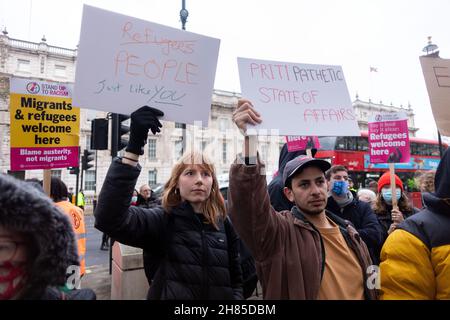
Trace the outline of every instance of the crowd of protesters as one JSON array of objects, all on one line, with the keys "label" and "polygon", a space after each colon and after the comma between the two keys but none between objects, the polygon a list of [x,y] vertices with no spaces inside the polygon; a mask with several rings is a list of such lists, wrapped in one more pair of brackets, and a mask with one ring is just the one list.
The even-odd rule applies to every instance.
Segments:
[{"label": "crowd of protesters", "polygon": [[[425,173],[416,180],[422,192],[423,209],[419,211],[409,201],[402,180],[395,174],[395,194],[392,193],[390,172],[385,173],[365,189],[356,190],[348,169],[314,157],[315,149],[309,157],[305,151],[288,152],[285,144],[280,153],[278,174],[268,186],[263,173],[265,166],[259,157],[254,136],[246,135],[247,127],[264,121],[249,100],[240,99],[233,113],[233,121],[244,136],[243,151],[231,165],[227,203],[221,195],[214,165],[205,154],[188,151],[175,165],[160,197],[156,198],[149,185],[135,186],[141,170],[139,163],[150,130],[154,134],[160,132],[162,111],[144,105],[131,114],[130,139],[123,155],[112,160],[94,210],[96,228],[104,233],[101,249],[109,250],[108,238],[143,249],[144,268],[150,287],[147,298],[154,300],[241,300],[249,297],[259,281],[265,299],[352,299],[450,299],[450,156],[447,149],[435,173]],[[86,232],[84,222],[84,193],[73,196],[61,179],[52,178],[49,197],[37,181],[22,182],[5,175],[0,176],[0,299],[95,299],[95,292],[73,285],[72,268],[80,279],[85,272]],[[249,270],[253,270],[251,286],[247,286]],[[371,284],[369,280],[373,275],[379,280]],[[247,266],[241,262],[243,256],[247,257]],[[76,197],[76,206],[70,202]]]}]

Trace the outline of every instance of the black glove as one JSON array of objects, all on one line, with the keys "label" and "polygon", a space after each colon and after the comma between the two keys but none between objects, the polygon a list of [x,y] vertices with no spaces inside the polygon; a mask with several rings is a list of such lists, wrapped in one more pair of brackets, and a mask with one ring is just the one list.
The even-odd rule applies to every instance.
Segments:
[{"label": "black glove", "polygon": [[149,129],[155,134],[160,131],[162,125],[158,119],[158,117],[164,116],[164,113],[160,110],[147,106],[143,106],[131,114],[130,132],[130,136],[128,144],[125,150],[132,153],[139,155],[144,155],[144,145],[146,144],[149,131]]}]

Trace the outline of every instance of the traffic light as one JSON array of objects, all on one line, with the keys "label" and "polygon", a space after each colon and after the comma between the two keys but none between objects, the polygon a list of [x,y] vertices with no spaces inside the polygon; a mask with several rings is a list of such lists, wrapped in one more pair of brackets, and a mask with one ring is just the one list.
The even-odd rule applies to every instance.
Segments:
[{"label": "traffic light", "polygon": [[70,175],[71,174],[77,174],[75,175],[79,174],[79,167],[68,167]]},{"label": "traffic light", "polygon": [[94,155],[94,151],[90,151],[85,149],[82,158],[82,170],[87,170],[95,165],[91,164],[89,163],[94,160],[95,156]]},{"label": "traffic light", "polygon": [[90,149],[93,150],[107,150],[108,148],[108,120],[106,119],[93,119],[91,123],[91,145]]},{"label": "traffic light", "polygon": [[118,149],[119,151],[123,149],[127,146],[128,142],[128,139],[121,137],[124,135],[130,132],[130,127],[127,125],[121,123],[131,118],[130,117],[130,116],[119,114],[119,135],[117,139],[118,143]]},{"label": "traffic light", "polygon": [[116,157],[118,152],[126,147],[128,143],[128,139],[121,137],[126,134],[130,131],[130,127],[122,123],[130,118],[130,116],[126,115],[112,113],[112,136],[111,143],[112,141],[111,151],[111,155]]}]

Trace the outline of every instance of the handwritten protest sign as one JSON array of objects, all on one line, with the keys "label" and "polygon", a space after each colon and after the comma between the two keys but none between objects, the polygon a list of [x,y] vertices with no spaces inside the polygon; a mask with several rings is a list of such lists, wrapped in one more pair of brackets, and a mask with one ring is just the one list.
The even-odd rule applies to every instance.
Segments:
[{"label": "handwritten protest sign", "polygon": [[303,136],[285,136],[287,144],[288,152],[293,152],[301,150],[310,149],[319,149],[320,147],[320,143],[318,137],[314,136],[315,137]]},{"label": "handwritten protest sign", "polygon": [[11,171],[34,169],[44,169],[61,168],[78,165],[79,128],[80,124],[80,109],[72,106],[72,86],[68,84],[47,82],[16,78],[11,78],[10,102],[11,146]]},{"label": "handwritten protest sign", "polygon": [[165,112],[163,119],[185,123],[193,123],[201,120],[203,127],[208,124],[219,46],[219,40],[134,18],[85,5],[84,7],[74,91],[74,104],[92,109],[128,114],[144,105],[152,106]]},{"label": "handwritten protest sign", "polygon": [[359,136],[360,133],[341,66],[301,64],[238,58],[238,62],[242,95],[253,102],[254,106],[262,116],[263,122],[253,128],[256,130],[278,130],[278,135],[333,136]]},{"label": "handwritten protest sign", "polygon": [[428,56],[421,56],[420,60],[426,84],[432,110],[437,127],[440,133],[446,136],[450,136],[450,107],[449,109],[450,101],[450,59],[442,59],[438,57]]},{"label": "handwritten protest sign", "polygon": [[406,114],[402,112],[398,112],[396,113],[378,113],[373,115],[369,120],[368,126],[369,132],[368,136],[370,155],[370,163],[406,163],[410,161],[410,151],[408,127]]}]

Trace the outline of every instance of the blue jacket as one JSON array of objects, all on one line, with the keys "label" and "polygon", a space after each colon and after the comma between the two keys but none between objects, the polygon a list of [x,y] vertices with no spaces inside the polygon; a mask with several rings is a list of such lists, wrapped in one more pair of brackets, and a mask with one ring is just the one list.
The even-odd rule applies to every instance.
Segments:
[{"label": "blue jacket", "polygon": [[377,254],[377,249],[381,244],[383,240],[382,234],[382,229],[378,221],[377,217],[368,203],[354,199],[349,205],[345,206],[342,210],[332,196],[329,196],[326,209],[343,219],[350,221],[366,244],[374,264],[379,264],[379,254]]}]

